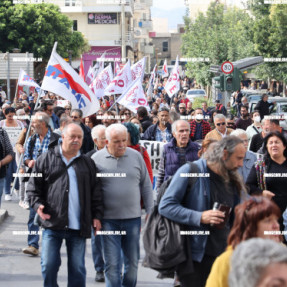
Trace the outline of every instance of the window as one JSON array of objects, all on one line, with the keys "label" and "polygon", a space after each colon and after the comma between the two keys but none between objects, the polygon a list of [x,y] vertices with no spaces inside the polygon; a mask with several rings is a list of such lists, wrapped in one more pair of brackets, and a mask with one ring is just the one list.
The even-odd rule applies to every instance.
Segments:
[{"label": "window", "polygon": [[78,31],[77,20],[73,20],[73,31]]},{"label": "window", "polygon": [[162,51],[164,52],[168,52],[168,41],[166,41],[162,43]]},{"label": "window", "polygon": [[76,0],[65,0],[65,6],[75,6],[75,4]]}]

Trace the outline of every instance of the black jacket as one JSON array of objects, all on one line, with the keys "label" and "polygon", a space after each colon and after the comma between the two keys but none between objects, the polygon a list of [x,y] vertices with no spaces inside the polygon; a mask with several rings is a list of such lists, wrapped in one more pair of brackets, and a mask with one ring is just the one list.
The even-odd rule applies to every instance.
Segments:
[{"label": "black jacket", "polygon": [[[254,110],[258,110],[260,114],[261,120],[263,119],[265,115],[269,115],[270,113],[269,107],[274,105],[273,103],[269,103],[268,101],[264,102],[263,100],[260,100],[255,107]],[[274,108],[272,106],[272,109],[271,110]]]},{"label": "black jacket", "polygon": [[83,143],[82,144],[81,151],[84,155],[85,154],[90,151],[94,149],[94,143],[91,134],[91,129],[87,126],[82,123],[80,123],[80,125],[84,133]]},{"label": "black jacket", "polygon": [[140,120],[143,131],[143,133],[145,132],[148,127],[152,125],[152,123],[151,119],[147,116],[146,116],[141,120]]},{"label": "black jacket", "polygon": [[[36,211],[41,204],[45,206],[44,213],[52,215],[49,220],[40,220],[43,227],[54,230],[64,230],[68,228],[68,213],[69,191],[69,178],[66,166],[61,157],[59,145],[38,157],[33,169],[33,173],[42,173],[42,177],[31,177],[28,182],[27,191],[29,202],[32,207]],[[85,155],[81,155],[80,157],[75,159],[72,165],[76,172],[78,186],[81,212],[80,217],[80,235],[88,239],[91,235],[92,220],[97,219],[101,220],[103,213],[102,197],[99,180],[95,177],[96,171],[96,167],[93,161]]]}]

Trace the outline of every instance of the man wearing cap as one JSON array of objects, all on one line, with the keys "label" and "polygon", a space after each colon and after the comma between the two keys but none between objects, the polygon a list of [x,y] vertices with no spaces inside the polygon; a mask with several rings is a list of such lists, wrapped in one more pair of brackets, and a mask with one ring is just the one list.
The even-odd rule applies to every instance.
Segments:
[{"label": "man wearing cap", "polygon": [[146,140],[164,142],[168,142],[172,139],[171,124],[167,121],[169,121],[169,112],[168,108],[164,107],[163,107],[159,109],[158,114],[159,121],[155,124],[150,126],[145,132],[143,138]]}]

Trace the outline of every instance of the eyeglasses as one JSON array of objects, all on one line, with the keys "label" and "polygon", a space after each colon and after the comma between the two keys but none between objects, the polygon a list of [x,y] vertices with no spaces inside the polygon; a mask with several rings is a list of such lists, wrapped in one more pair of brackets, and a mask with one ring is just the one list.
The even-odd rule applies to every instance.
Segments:
[{"label": "eyeglasses", "polygon": [[185,107],[179,107],[179,109],[185,109]]},{"label": "eyeglasses", "polygon": [[76,119],[80,118],[76,116],[71,116],[71,118]]},{"label": "eyeglasses", "polygon": [[224,122],[221,123],[217,123],[216,126],[222,126],[220,125],[224,126],[227,124]]},{"label": "eyeglasses", "polygon": [[69,108],[65,108],[65,110],[72,110]]},{"label": "eyeglasses", "polygon": [[132,115],[129,113],[124,113],[124,115]]}]

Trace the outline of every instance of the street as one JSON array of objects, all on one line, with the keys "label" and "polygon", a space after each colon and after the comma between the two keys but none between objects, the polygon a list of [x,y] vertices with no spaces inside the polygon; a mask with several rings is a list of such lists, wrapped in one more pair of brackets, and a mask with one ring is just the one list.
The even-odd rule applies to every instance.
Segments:
[{"label": "street", "polygon": [[[0,226],[0,278],[1,286],[10,287],[38,287],[43,285],[40,264],[40,256],[34,257],[23,254],[21,250],[27,245],[27,235],[15,235],[15,231],[27,231],[27,227],[26,223],[28,219],[29,211],[25,210],[18,206],[18,201],[15,199],[9,202],[5,201],[2,202],[2,209],[6,209],[9,215]],[[157,274],[155,271],[142,267],[142,262],[144,254],[143,246],[141,241],[141,247],[137,286],[142,287],[146,286],[151,287],[168,287],[173,286],[173,280],[169,279],[162,280],[156,278]],[[91,239],[87,240],[86,255],[87,282],[86,286],[105,286],[105,284],[95,282],[95,272],[92,260],[91,247]],[[58,283],[60,287],[67,285],[67,259],[65,247],[63,243],[61,251],[61,255],[62,263],[58,275]]]}]

